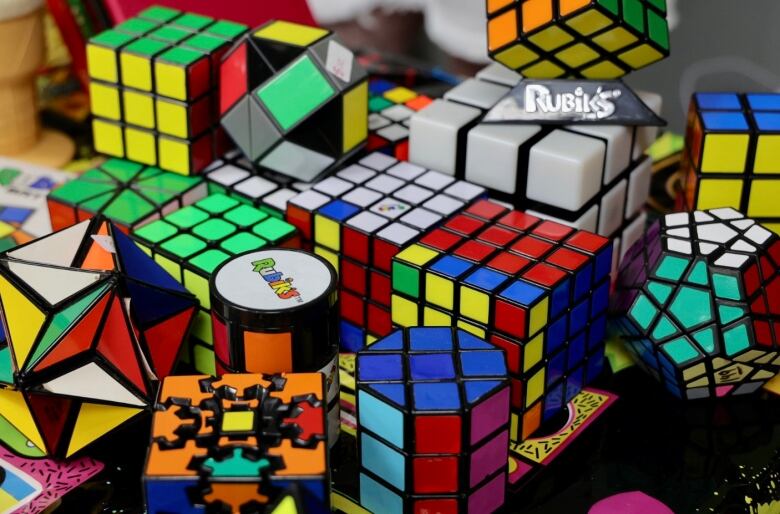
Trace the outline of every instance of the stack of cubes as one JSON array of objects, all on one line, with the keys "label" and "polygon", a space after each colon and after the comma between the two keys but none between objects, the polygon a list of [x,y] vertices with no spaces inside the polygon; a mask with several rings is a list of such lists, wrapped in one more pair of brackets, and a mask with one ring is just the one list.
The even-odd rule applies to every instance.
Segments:
[{"label": "stack of cubes", "polygon": [[[493,197],[539,216],[615,239],[616,262],[641,235],[646,219],[643,208],[648,197],[652,172],[651,161],[644,153],[657,135],[657,127],[636,127],[613,125],[573,125],[564,127],[486,123],[481,121],[483,115],[516,85],[521,76],[494,63],[451,90],[412,118],[410,125],[410,161],[423,166],[432,167],[487,188]],[[660,112],[661,96],[641,93],[640,97],[653,111]]]},{"label": "stack of cubes", "polygon": [[484,189],[441,173],[403,162],[382,153],[375,152],[318,183],[309,190],[289,200],[286,215],[288,221],[299,228],[303,238],[311,242],[315,253],[329,260],[339,272],[342,351],[355,351],[379,337],[387,335],[392,329],[390,309],[390,282],[391,260],[402,248],[453,214],[460,211],[485,193]]},{"label": "stack of cubes", "polygon": [[409,121],[412,115],[428,105],[432,100],[428,96],[419,94],[414,90],[400,86],[383,79],[372,79],[369,83],[369,114],[368,123],[369,133],[367,145],[367,151],[381,151],[400,160],[408,160],[408,153]]},{"label": "stack of cubes", "polygon": [[47,203],[53,229],[58,230],[100,214],[108,218],[119,228],[127,233],[175,210],[195,202],[206,196],[207,187],[201,178],[184,176],[120,159],[111,158],[98,166],[83,173],[76,179],[48,193]]},{"label": "stack of cubes", "polygon": [[356,365],[360,499],[361,505],[372,512],[389,514],[436,512],[450,514],[458,512],[488,514],[503,506],[507,476],[509,393],[504,354],[500,349],[464,331],[450,328],[420,328],[396,331],[358,354]]},{"label": "stack of cubes", "polygon": [[246,31],[246,26],[227,21],[216,21],[211,18],[157,6],[149,8],[111,29],[91,38],[87,45],[88,68],[95,149],[99,152],[186,175],[198,173],[213,161],[226,147],[224,135],[218,130],[217,102],[219,61],[234,40]]},{"label": "stack of cubes", "polygon": [[591,79],[616,79],[633,70],[641,69],[669,55],[669,32],[666,17],[666,0],[527,0],[523,2],[508,0],[487,0],[488,52],[493,59],[529,78],[581,77]]},{"label": "stack of cubes", "polygon": [[399,326],[457,326],[484,338],[506,350],[512,390],[511,440],[519,442],[525,439],[556,413],[602,370],[612,255],[612,245],[608,239],[504,207],[484,199],[471,206],[399,253],[393,258],[392,279],[392,321]]},{"label": "stack of cubes", "polygon": [[213,350],[212,322],[210,310],[209,279],[213,271],[223,262],[238,254],[267,247],[278,246],[298,248],[299,240],[295,227],[258,209],[221,194],[212,194],[193,204],[173,212],[132,232],[132,236],[138,246],[179,282],[199,299],[200,306],[192,332],[191,345],[182,358],[200,372],[213,374],[215,369]]},{"label": "stack of cubes", "polygon": [[685,208],[702,209],[729,207],[739,210],[775,232],[780,233],[780,207],[775,200],[780,192],[780,94],[697,93],[693,96],[689,110],[686,138],[685,168]]}]

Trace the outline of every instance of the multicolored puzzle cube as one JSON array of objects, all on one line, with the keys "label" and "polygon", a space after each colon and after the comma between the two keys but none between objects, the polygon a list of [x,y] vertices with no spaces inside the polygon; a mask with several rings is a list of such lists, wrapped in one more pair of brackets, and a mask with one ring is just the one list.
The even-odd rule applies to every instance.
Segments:
[{"label": "multicolored puzzle cube", "polygon": [[356,371],[360,503],[371,512],[398,514],[407,512],[492,513],[504,504],[509,442],[509,385],[505,355],[501,349],[460,329],[416,327],[393,332],[357,354]]},{"label": "multicolored puzzle cube", "polygon": [[266,170],[258,170],[244,157],[237,151],[232,151],[224,158],[216,161],[205,170],[204,174],[208,187],[209,193],[220,193],[254,206],[272,216],[283,218],[288,200],[311,187],[311,183],[297,181],[288,176]]},{"label": "multicolored puzzle cube", "polygon": [[511,440],[518,442],[527,438],[545,421],[561,411],[567,403],[602,370],[613,246],[606,238],[507,208],[487,199],[476,203],[404,249],[392,259],[392,322],[402,327],[425,326],[458,326],[506,350],[512,391]]},{"label": "multicolored puzzle cube", "polygon": [[616,310],[621,314],[620,325],[624,339],[640,365],[677,397],[691,399],[747,394],[757,390],[780,370],[780,275],[780,237],[732,208],[719,208],[706,211],[682,212],[667,215],[649,228],[644,238],[629,251],[621,268],[615,299]]},{"label": "multicolored puzzle cube", "polygon": [[361,149],[367,137],[367,110],[368,98],[367,75],[349,50],[341,44],[335,34],[325,29],[278,20],[269,22],[246,35],[225,57],[221,66],[221,83],[219,110],[223,127],[246,156],[261,168],[286,175],[308,183]]},{"label": "multicolored puzzle cube", "polygon": [[59,230],[99,214],[104,216],[126,233],[161,217],[165,214],[190,204],[206,196],[208,188],[201,178],[184,176],[174,173],[166,172],[154,167],[147,167],[127,160],[110,158],[97,167],[85,172],[76,179],[54,190],[48,195],[47,202],[53,230]]},{"label": "multicolored puzzle cube", "polygon": [[156,396],[158,380],[170,374],[195,315],[198,300],[146,255],[123,233],[104,219],[94,218],[24,245],[0,255],[0,296],[4,329],[9,339],[0,350],[0,383],[0,418],[4,425],[3,438],[18,432],[42,452],[59,457],[68,457],[145,410]]},{"label": "multicolored puzzle cube", "polygon": [[521,2],[513,0],[487,0],[487,16],[488,50],[491,58],[529,78],[580,77],[590,79],[615,79],[669,56],[669,32],[667,20],[666,0],[526,0]]},{"label": "multicolored puzzle cube", "polygon": [[318,373],[290,373],[270,376],[255,374],[227,374],[219,378],[203,376],[170,376],[163,383],[153,420],[151,445],[143,474],[148,514],[201,514],[205,512],[252,512],[274,514],[330,513],[330,481],[325,427],[324,390],[323,376]]},{"label": "multicolored puzzle cube", "polygon": [[[467,79],[410,119],[410,162],[433,168],[487,188],[492,197],[509,203],[532,214],[580,229],[597,233],[615,240],[615,271],[619,259],[641,234],[646,222],[644,207],[649,195],[652,171],[651,160],[644,152],[657,136],[658,127],[580,124],[564,126],[484,122],[482,117],[521,80],[518,74],[495,64],[482,70],[475,78]],[[647,93],[637,94],[654,112],[661,112],[661,96]]]},{"label": "multicolored puzzle cube", "polygon": [[446,175],[404,162],[379,152],[374,152],[288,201],[286,219],[299,228],[303,237],[313,242],[314,252],[329,260],[338,271],[340,280],[341,338],[342,350],[354,352],[375,339],[387,335],[392,329],[390,310],[390,274],[392,257],[405,246],[452,214],[461,210],[485,193],[484,189]]},{"label": "multicolored puzzle cube", "polygon": [[295,227],[283,220],[273,217],[258,209],[221,194],[212,194],[194,204],[172,212],[159,219],[135,230],[130,234],[140,248],[198,298],[200,305],[193,328],[190,347],[181,357],[201,373],[215,374],[213,349],[212,322],[210,310],[209,278],[218,265],[237,254],[272,246],[298,247],[300,243]]},{"label": "multicolored puzzle cube", "polygon": [[245,26],[232,22],[155,6],[90,39],[87,45],[87,55],[93,125],[94,146],[98,152],[187,175],[198,173],[228,148],[227,140],[220,130],[216,107],[219,79],[218,67],[222,57],[236,39],[247,30]]},{"label": "multicolored puzzle cube", "polygon": [[400,86],[384,79],[370,79],[368,107],[369,111],[368,126],[369,133],[366,147],[367,151],[381,151],[400,160],[408,160],[409,136],[408,124],[412,114],[427,106],[433,100],[427,96],[419,94],[414,90]]},{"label": "multicolored puzzle cube", "polygon": [[686,138],[684,204],[685,209],[706,209],[722,207],[731,207],[744,213],[775,232],[780,234],[780,207],[775,199],[780,192],[780,94],[770,93],[695,93],[689,108]]}]

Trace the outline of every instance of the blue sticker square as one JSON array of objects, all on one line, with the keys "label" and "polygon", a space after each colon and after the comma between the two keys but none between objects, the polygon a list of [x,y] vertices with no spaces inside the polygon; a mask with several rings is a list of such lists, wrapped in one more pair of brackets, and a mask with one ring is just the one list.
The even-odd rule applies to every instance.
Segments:
[{"label": "blue sticker square", "polygon": [[568,403],[582,390],[584,378],[584,370],[582,366],[570,373],[566,380],[565,402]]},{"label": "blue sticker square", "polygon": [[343,320],[341,320],[339,325],[340,331],[340,349],[345,352],[354,353],[363,349],[365,341],[365,331],[361,328],[353,324]]},{"label": "blue sticker square", "polygon": [[543,421],[547,421],[555,415],[559,413],[564,407],[563,388],[564,384],[562,383],[549,390],[546,394],[544,400],[543,413],[542,417]]},{"label": "blue sticker square", "polygon": [[743,113],[739,112],[722,112],[709,111],[700,113],[705,129],[715,131],[747,131],[749,127],[748,123]]},{"label": "blue sticker square", "polygon": [[360,208],[350,203],[340,200],[334,200],[322,207],[317,212],[317,214],[321,214],[336,221],[341,222],[345,221],[356,213],[360,211]]},{"label": "blue sticker square", "polygon": [[546,378],[548,387],[556,383],[564,377],[566,369],[566,351],[563,350],[550,357],[547,367],[547,374]]},{"label": "blue sticker square", "polygon": [[22,223],[33,213],[32,209],[25,208],[11,207],[7,207],[2,209],[0,213],[0,220],[10,223]]},{"label": "blue sticker square", "polygon": [[499,294],[500,297],[524,306],[529,306],[545,294],[545,290],[523,280],[517,280],[512,283]]},{"label": "blue sticker square", "polygon": [[594,281],[597,281],[611,274],[614,247],[611,241],[608,246],[597,255],[595,259]]},{"label": "blue sticker square", "polygon": [[591,321],[588,333],[588,350],[592,352],[594,348],[604,347],[602,344],[606,336],[606,331],[607,321],[605,313],[594,320]]},{"label": "blue sticker square", "polygon": [[568,345],[567,371],[581,364],[585,357],[586,338],[584,332],[571,339]]},{"label": "blue sticker square", "polygon": [[390,90],[395,88],[397,85],[389,81],[382,79],[376,79],[369,82],[369,90],[372,95],[379,95]]},{"label": "blue sticker square", "polygon": [[495,348],[495,346],[485,341],[470,333],[458,328],[456,332],[458,337],[459,348],[465,350],[479,350],[483,349],[490,350]]},{"label": "blue sticker square", "polygon": [[592,283],[593,275],[593,266],[589,261],[578,271],[576,273],[574,280],[574,284],[573,301],[576,302],[588,294]]},{"label": "blue sticker square", "polygon": [[491,351],[464,351],[459,354],[461,363],[461,367],[464,377],[474,377],[501,376],[507,373],[504,353],[498,349]]},{"label": "blue sticker square", "polygon": [[780,113],[757,112],[753,114],[756,125],[760,131],[780,131]]},{"label": "blue sticker square", "polygon": [[413,384],[414,407],[419,410],[455,410],[461,408],[461,402],[459,389],[455,382],[424,382]]},{"label": "blue sticker square", "polygon": [[452,333],[452,329],[448,327],[415,327],[409,329],[409,347],[411,351],[424,351],[439,350],[444,351],[453,349]]},{"label": "blue sticker square", "polygon": [[604,281],[601,285],[597,286],[591,296],[591,317],[593,318],[606,311],[609,303],[609,295],[610,281]]},{"label": "blue sticker square", "polygon": [[586,369],[585,383],[588,384],[592,382],[599,376],[603,369],[604,365],[604,348],[602,347],[596,352],[590,356],[589,356]]},{"label": "blue sticker square", "polygon": [[547,347],[547,352],[552,353],[565,342],[567,335],[567,317],[562,315],[562,317],[548,325],[546,339]]},{"label": "blue sticker square", "polygon": [[747,94],[747,98],[750,108],[756,111],[780,111],[780,94],[774,93],[753,93]]},{"label": "blue sticker square", "polygon": [[413,354],[409,356],[409,364],[411,380],[430,380],[455,379],[455,372],[452,353],[429,353],[427,354]]},{"label": "blue sticker square", "polygon": [[572,336],[584,329],[588,321],[589,303],[587,299],[573,307],[569,315],[569,335]]},{"label": "blue sticker square", "polygon": [[403,330],[396,330],[385,337],[375,342],[369,346],[369,350],[384,351],[403,350]]},{"label": "blue sticker square", "polygon": [[717,110],[741,110],[742,106],[739,97],[736,93],[696,93],[695,96],[700,110],[710,109]]},{"label": "blue sticker square", "polygon": [[357,365],[358,379],[362,381],[379,381],[400,380],[404,379],[402,357],[400,354],[392,354],[388,355],[380,354],[371,354],[366,352],[357,355]]},{"label": "blue sticker square", "polygon": [[506,281],[509,277],[506,275],[492,270],[488,268],[480,268],[475,271],[465,278],[464,283],[486,291],[493,291]]},{"label": "blue sticker square", "polygon": [[465,394],[467,403],[470,404],[476,402],[486,395],[497,389],[503,385],[502,381],[490,380],[475,380],[464,382]]},{"label": "blue sticker square", "polygon": [[568,307],[570,298],[570,281],[566,279],[551,292],[550,317],[552,318],[556,317]]},{"label": "blue sticker square", "polygon": [[454,279],[459,277],[474,266],[474,264],[463,259],[454,256],[446,255],[436,261],[429,269],[438,273]]}]

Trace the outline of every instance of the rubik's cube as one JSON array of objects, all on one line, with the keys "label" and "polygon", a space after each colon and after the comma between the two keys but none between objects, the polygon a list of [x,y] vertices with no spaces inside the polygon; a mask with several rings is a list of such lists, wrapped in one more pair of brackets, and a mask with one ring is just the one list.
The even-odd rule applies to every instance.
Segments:
[{"label": "rubik's cube", "polygon": [[258,209],[221,194],[212,194],[191,205],[175,211],[161,218],[133,231],[131,235],[141,249],[200,300],[200,308],[197,314],[190,347],[181,357],[200,372],[214,374],[214,364],[212,326],[210,310],[209,279],[212,273],[221,263],[238,254],[271,246],[299,247],[299,240],[295,227]]},{"label": "rubik's cube", "polygon": [[289,200],[287,206],[287,220],[299,228],[303,237],[313,243],[315,252],[329,260],[338,271],[340,280],[341,342],[343,351],[356,351],[376,338],[387,335],[392,329],[390,310],[390,274],[392,257],[406,245],[486,193],[484,189],[437,172],[397,160],[383,153],[375,152],[318,183],[309,190]]},{"label": "rubik's cube", "polygon": [[146,255],[123,233],[104,219],[94,218],[0,254],[0,295],[3,325],[9,341],[0,348],[0,375],[6,389],[0,389],[0,417],[5,427],[2,437],[14,437],[17,431],[43,453],[59,457],[69,457],[145,410],[157,394],[158,381],[171,372],[195,315],[197,300]]},{"label": "rubik's cube", "polygon": [[[410,119],[410,162],[440,170],[488,189],[492,197],[509,203],[532,214],[615,239],[616,261],[641,234],[646,222],[644,207],[648,197],[652,172],[651,160],[644,152],[657,136],[657,127],[604,125],[572,125],[564,127],[486,123],[481,119],[520,79],[519,75],[495,63],[480,71],[475,78],[467,79]],[[648,106],[656,112],[661,110],[661,98],[657,95],[638,93]]]},{"label": "rubik's cube", "polygon": [[669,214],[649,228],[645,237],[630,250],[621,268],[615,299],[617,311],[621,314],[620,326],[628,348],[635,354],[638,363],[677,397],[692,399],[747,394],[757,390],[780,370],[778,351],[780,347],[780,237],[730,207],[709,210]]},{"label": "rubik's cube", "polygon": [[395,331],[357,354],[356,371],[360,503],[371,512],[394,514],[409,512],[437,512],[446,513],[471,512],[490,513],[503,506],[507,472],[510,393],[504,352],[499,348],[460,329],[419,327]]},{"label": "rubik's cube", "polygon": [[272,216],[283,218],[288,200],[311,187],[311,183],[297,181],[285,175],[264,170],[258,170],[244,157],[236,155],[231,150],[226,157],[215,162],[204,171],[204,176],[208,186],[209,193],[220,193],[254,206]]},{"label": "rubik's cube", "polygon": [[90,39],[87,45],[87,55],[95,150],[99,152],[186,175],[198,173],[226,149],[225,136],[218,131],[219,121],[216,111],[220,59],[236,39],[248,29],[244,25],[156,6]]},{"label": "rubik's cube", "polygon": [[148,514],[201,514],[205,512],[250,512],[274,514],[330,513],[330,482],[325,427],[324,382],[320,373],[291,373],[264,377],[258,374],[227,374],[219,378],[203,376],[172,376],[164,380],[153,420],[151,444],[143,477]]},{"label": "rubik's cube", "polygon": [[370,79],[369,84],[369,99],[368,104],[369,112],[368,125],[369,133],[366,147],[367,151],[381,151],[401,160],[408,160],[408,152],[409,120],[412,114],[427,106],[433,100],[427,96],[419,94],[414,90],[400,86],[384,79]]},{"label": "rubik's cube", "polygon": [[780,207],[775,199],[780,192],[780,94],[756,93],[747,94],[727,93],[695,93],[689,107],[684,168],[685,178],[685,208],[690,209],[706,209],[722,207],[731,207],[762,223],[767,228],[780,234]]},{"label": "rubik's cube", "polygon": [[52,191],[48,196],[47,202],[53,229],[58,230],[100,214],[105,216],[126,233],[162,216],[167,213],[190,204],[206,196],[207,186],[199,177],[188,177],[120,159],[111,158],[95,168],[85,172],[78,178]]},{"label": "rubik's cube", "polygon": [[283,21],[271,21],[246,35],[225,57],[221,66],[221,84],[219,107],[222,125],[241,151],[260,168],[287,175],[307,183],[360,150],[366,140],[368,91],[366,73],[348,49],[342,45],[334,34],[326,29]]},{"label": "rubik's cube", "polygon": [[400,326],[457,326],[506,349],[512,389],[511,441],[520,441],[532,434],[543,422],[559,412],[583,387],[597,376],[602,368],[613,247],[608,239],[504,207],[484,199],[471,206],[396,255],[392,267],[392,322]]},{"label": "rubik's cube", "polygon": [[666,0],[487,0],[487,15],[488,49],[490,57],[529,78],[580,77],[590,79],[615,79],[669,56],[669,32],[666,16]]}]

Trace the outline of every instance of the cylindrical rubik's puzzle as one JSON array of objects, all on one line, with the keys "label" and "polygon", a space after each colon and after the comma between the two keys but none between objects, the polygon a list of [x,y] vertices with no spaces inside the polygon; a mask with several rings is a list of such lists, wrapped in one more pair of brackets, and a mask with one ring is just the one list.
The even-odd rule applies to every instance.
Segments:
[{"label": "cylindrical rubik's puzzle", "polygon": [[745,94],[729,93],[695,93],[689,107],[684,160],[684,190],[680,207],[691,209],[706,209],[722,207],[732,207],[755,219],[771,230],[780,233],[780,204],[775,200],[780,192],[780,94],[758,93]]},{"label": "cylindrical rubik's puzzle", "polygon": [[358,353],[356,364],[358,431],[359,484],[361,505],[374,513],[399,514],[406,512],[476,513],[489,514],[504,505],[509,441],[509,386],[504,351],[460,329],[420,327],[395,331]]},{"label": "cylindrical rubik's puzzle", "polygon": [[335,444],[339,435],[338,322],[338,297],[336,272],[328,262],[318,256],[298,250],[282,249],[272,249],[246,253],[228,260],[216,269],[210,280],[210,293],[217,374],[243,372],[260,373],[301,372],[321,372],[326,378],[326,391],[330,444]]},{"label": "cylindrical rubik's puzzle", "polygon": [[377,338],[388,334],[392,329],[390,309],[390,281],[391,259],[400,250],[453,213],[458,212],[484,194],[484,189],[440,173],[404,162],[379,152],[375,152],[314,185],[312,189],[290,199],[287,208],[287,220],[298,227],[303,237],[313,242],[315,252],[329,260],[338,271],[340,280],[341,328],[341,343],[343,351],[356,351]]},{"label": "cylindrical rubik's puzzle", "polygon": [[521,441],[538,429],[543,421],[560,412],[567,402],[600,373],[603,365],[605,333],[613,247],[606,238],[538,218],[485,200],[471,206],[399,253],[393,258],[392,281],[392,314],[394,323],[403,327],[455,325],[484,338],[506,350],[512,390],[511,441]]},{"label": "cylindrical rubik's puzzle", "polygon": [[186,175],[199,173],[227,149],[227,141],[220,129],[216,110],[219,62],[234,40],[246,31],[247,27],[236,23],[178,11],[170,8],[155,6],[90,39],[87,45],[88,69],[95,150],[103,154],[131,160]]}]

